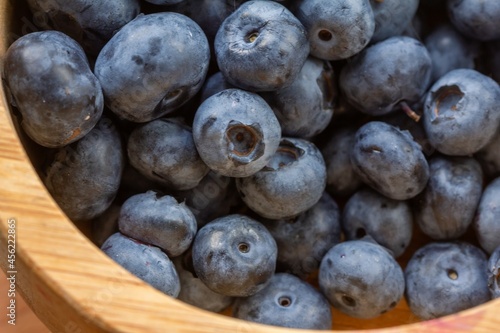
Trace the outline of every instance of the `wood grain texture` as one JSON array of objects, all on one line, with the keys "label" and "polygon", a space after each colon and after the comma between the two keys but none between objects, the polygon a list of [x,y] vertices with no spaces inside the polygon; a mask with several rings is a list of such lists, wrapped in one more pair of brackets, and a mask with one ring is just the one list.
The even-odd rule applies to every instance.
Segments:
[{"label": "wood grain texture", "polygon": [[[18,290],[36,314],[53,332],[76,333],[112,332],[142,333],[146,332],[253,333],[271,333],[288,332],[305,333],[313,331],[283,329],[246,322],[200,310],[162,294],[130,274],[107,257],[84,236],[59,209],[41,182],[17,134],[2,88],[0,96],[0,266],[6,272],[7,240],[7,220],[14,217],[17,222],[17,237],[16,278]],[[384,327],[370,332],[388,333],[403,332],[447,333],[468,332],[500,332],[500,299],[452,316],[420,323],[411,314],[403,300],[394,310],[374,320],[359,320],[334,312],[334,326],[336,330],[359,330],[369,328]],[[0,41],[0,60],[7,46],[7,32],[11,29],[13,17],[11,4],[19,1],[0,0],[0,31],[3,37]]]}]

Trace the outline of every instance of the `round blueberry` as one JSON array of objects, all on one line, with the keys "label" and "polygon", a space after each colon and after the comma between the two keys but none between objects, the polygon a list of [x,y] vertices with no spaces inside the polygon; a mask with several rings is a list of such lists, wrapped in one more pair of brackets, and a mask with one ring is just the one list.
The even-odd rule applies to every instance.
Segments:
[{"label": "round blueberry", "polygon": [[311,50],[311,55],[318,58],[328,60],[337,60],[349,58],[362,50],[369,42],[373,35],[375,27],[375,22],[373,12],[368,1],[364,0],[299,0],[294,3],[293,12],[306,28]]},{"label": "round blueberry", "polygon": [[403,102],[410,105],[419,101],[426,91],[431,79],[432,61],[425,46],[417,40],[404,36],[396,36],[384,40],[364,49],[342,68],[339,80],[340,87],[349,102],[363,112],[375,116],[386,114],[401,107]]},{"label": "round blueberry", "polygon": [[102,118],[98,123],[85,137],[74,143],[66,146],[57,151],[54,159],[41,176],[45,185],[54,199],[70,219],[77,221],[88,220],[100,215],[110,206],[118,191],[124,166],[124,157],[120,136],[112,121],[107,118]]},{"label": "round blueberry", "polygon": [[500,244],[500,205],[499,201],[500,195],[500,178],[495,178],[492,182],[487,185],[483,192],[478,205],[474,222],[474,226],[477,238],[481,247],[488,253],[492,253]]},{"label": "round blueberry", "polygon": [[261,95],[272,108],[280,123],[283,135],[292,137],[311,138],[322,132],[328,126],[333,115],[335,101],[337,93],[336,85],[334,79],[334,72],[331,66],[328,62],[310,57],[305,63],[298,76],[291,85],[273,92],[261,93]]},{"label": "round blueberry", "polygon": [[207,224],[198,231],[192,247],[193,265],[196,274],[212,291],[229,296],[244,297],[252,295],[263,289],[268,283],[276,268],[277,248],[275,240],[262,224],[248,217],[241,215],[229,215],[217,219]]},{"label": "round blueberry", "polygon": [[180,283],[178,275],[172,262],[165,253],[158,248],[147,244],[142,243],[119,233],[115,233],[107,239],[101,247],[102,251],[117,263],[134,275],[155,288],[172,297],[177,297],[180,291]]},{"label": "round blueberry", "polygon": [[375,22],[375,29],[370,43],[375,43],[394,36],[402,35],[405,30],[411,22],[417,11],[420,0],[407,0],[403,1],[397,0],[369,0],[373,11]]},{"label": "round blueberry", "polygon": [[359,240],[341,242],[331,248],[323,258],[320,267],[318,279],[320,289],[334,307],[352,317],[368,319],[376,317],[394,308],[403,296],[405,285],[404,275],[402,269],[385,248],[375,243]]},{"label": "round blueberry", "polygon": [[448,240],[455,239],[465,234],[471,224],[482,193],[483,176],[481,167],[477,161],[469,157],[451,157],[435,156],[429,160],[430,176],[428,183],[424,191],[415,200],[414,213],[415,221],[424,233],[435,240]]},{"label": "round blueberry", "polygon": [[133,130],[128,139],[127,150],[130,164],[135,168],[143,175],[149,179],[168,187],[177,190],[187,190],[196,187],[209,171],[208,167],[203,161],[196,148],[191,128],[185,125],[178,119],[173,119],[161,118],[142,125]]},{"label": "round blueberry", "polygon": [[58,30],[68,35],[73,38],[92,56],[97,56],[99,52],[116,31],[135,18],[140,13],[140,0],[116,0],[112,1],[102,0],[74,0],[70,1],[52,0],[29,0],[27,1],[34,16],[34,23],[46,30]]},{"label": "round blueberry", "polygon": [[405,201],[400,201],[387,198],[375,191],[368,189],[361,189],[351,196],[345,205],[342,218],[342,226],[348,240],[360,239],[367,235],[371,236],[377,243],[391,250],[396,258],[402,255],[408,246],[411,240],[413,232],[413,215],[409,203]]},{"label": "round blueberry", "polygon": [[485,255],[479,248],[464,242],[439,242],[437,243],[430,243],[417,250],[409,261],[405,270],[406,286],[406,296],[410,309],[415,315],[424,320],[432,319],[459,312],[486,302],[491,299],[487,281],[487,259]]},{"label": "round blueberry", "polygon": [[479,54],[479,43],[473,40],[467,39],[449,24],[444,24],[432,31],[425,39],[425,44],[431,57],[433,65],[432,70],[432,82],[436,81],[451,70],[462,68],[475,69],[475,61]]},{"label": "round blueberry", "polygon": [[79,140],[93,128],[102,115],[104,103],[101,85],[90,69],[85,53],[78,43],[63,33],[55,31],[46,31],[27,34],[20,38],[10,46],[5,55],[4,62],[4,79],[11,96],[11,103],[18,108],[22,116],[21,125],[30,138],[40,145],[51,148],[58,148]]},{"label": "round blueberry", "polygon": [[500,124],[500,87],[494,80],[472,69],[457,69],[447,73],[433,85],[427,94],[425,100],[423,122],[425,130],[432,145],[440,152],[447,155],[464,156],[472,154],[484,147],[492,140]]},{"label": "round blueberry", "polygon": [[323,295],[306,282],[290,274],[282,273],[278,273],[271,278],[269,284],[262,290],[256,294],[246,298],[241,298],[237,300],[233,308],[233,316],[237,318],[260,323],[270,325],[292,328],[327,330],[331,329],[332,321],[331,311],[328,302]]},{"label": "round blueberry", "polygon": [[208,70],[210,55],[208,42],[202,30],[194,21],[183,15],[171,12],[165,12],[139,16],[119,30],[104,47],[97,58],[95,66],[95,73],[101,83],[106,101],[106,105],[115,113],[121,117],[134,122],[147,122],[165,115],[180,107],[198,92],[201,88]]},{"label": "round blueberry", "polygon": [[261,216],[270,219],[281,219],[294,217],[310,208],[320,200],[326,185],[326,168],[324,160],[318,148],[312,143],[303,139],[283,138],[278,149],[269,162],[263,169],[249,177],[236,179],[237,188],[244,202],[248,207]]},{"label": "round blueberry", "polygon": [[214,44],[217,62],[220,69],[229,83],[242,89],[254,91],[272,91],[291,84],[299,73],[309,53],[309,47],[306,32],[299,20],[284,6],[273,1],[246,1],[238,9],[224,20],[217,33]]},{"label": "round blueberry", "polygon": [[447,0],[447,6],[449,19],[453,24],[462,34],[475,39],[483,41],[489,41],[497,39],[500,39],[500,3],[496,1],[470,0]]},{"label": "round blueberry", "polygon": [[421,150],[420,146],[415,142],[408,131],[402,131],[395,127],[386,123],[378,121],[371,121],[361,127],[356,133],[354,145],[351,154],[351,161],[354,169],[363,182],[389,198],[397,200],[404,200],[414,197],[424,189],[429,177],[429,169],[427,161]]},{"label": "round blueberry", "polygon": [[127,199],[122,205],[118,221],[119,229],[122,234],[140,241],[149,244],[159,247],[165,251],[170,258],[178,256],[187,250],[190,246],[195,236],[197,229],[197,223],[193,214],[184,203],[178,203],[173,197],[166,195],[162,195],[157,192],[149,191],[148,192],[135,195]]},{"label": "round blueberry", "polygon": [[289,272],[302,278],[306,278],[318,269],[322,258],[330,248],[341,241],[340,212],[338,204],[325,192],[318,203],[303,213],[294,218],[278,220],[270,220],[264,221],[264,224],[273,236],[277,244],[278,248],[277,269],[281,271]]},{"label": "round blueberry", "polygon": [[279,123],[269,105],[257,94],[237,89],[227,89],[210,97],[202,103],[196,112],[193,124],[193,134],[195,144],[202,159],[212,170],[229,177],[247,177],[257,172],[265,166],[278,147],[281,136],[281,131]]}]

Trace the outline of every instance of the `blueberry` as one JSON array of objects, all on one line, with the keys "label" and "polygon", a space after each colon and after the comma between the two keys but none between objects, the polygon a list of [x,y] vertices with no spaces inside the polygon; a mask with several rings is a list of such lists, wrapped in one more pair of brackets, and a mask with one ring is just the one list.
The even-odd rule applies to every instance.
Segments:
[{"label": "blueberry", "polygon": [[211,96],[223,91],[227,89],[236,88],[228,82],[224,77],[221,71],[219,71],[207,78],[201,90],[201,100],[202,102]]},{"label": "blueberry", "polygon": [[203,177],[210,171],[199,155],[195,145],[191,128],[185,125],[178,119],[173,119],[161,118],[137,127],[129,136],[127,148],[130,164],[135,168],[143,175],[152,180],[170,188],[178,190],[186,190],[196,187]]},{"label": "blueberry", "polygon": [[327,330],[331,329],[332,321],[331,311],[328,302],[323,295],[306,282],[301,280],[293,275],[284,273],[278,273],[273,276],[267,286],[262,290],[256,294],[246,298],[241,298],[237,300],[233,308],[233,316],[237,318],[259,323],[270,325],[292,328]]},{"label": "blueberry", "polygon": [[462,34],[475,39],[483,41],[490,41],[500,38],[500,4],[496,1],[468,0],[447,0],[448,15],[451,22]]},{"label": "blueberry", "polygon": [[479,56],[479,43],[473,40],[467,39],[449,24],[444,24],[437,28],[428,35],[425,40],[425,44],[431,57],[433,65],[432,70],[432,82],[434,82],[450,71],[456,69],[462,68],[475,69],[475,59]]},{"label": "blueberry", "polygon": [[265,287],[274,273],[276,265],[277,251],[276,243],[271,235],[261,223],[243,215],[229,215],[212,221],[200,229],[194,241],[192,251],[194,272],[212,290],[223,295],[241,297],[245,297],[255,294]]},{"label": "blueberry", "polygon": [[117,0],[113,1],[101,0],[75,0],[71,1],[51,0],[27,0],[30,8],[33,13],[36,24],[47,30],[58,30],[68,35],[73,38],[92,56],[97,56],[101,49],[116,31],[135,18],[140,12],[140,0]]},{"label": "blueberry", "polygon": [[136,241],[119,233],[115,233],[105,241],[101,248],[103,252],[120,265],[134,275],[158,290],[172,297],[177,297],[180,291],[180,283],[178,275],[172,262],[165,253],[156,247]]},{"label": "blueberry", "polygon": [[405,269],[406,289],[406,298],[411,311],[417,316],[424,320],[432,319],[459,312],[486,302],[491,298],[487,282],[487,259],[485,255],[479,248],[464,242],[437,242],[428,244],[418,249],[412,256]]},{"label": "blueberry", "polygon": [[473,154],[488,144],[493,138],[499,126],[500,108],[498,101],[500,97],[500,87],[494,80],[472,69],[456,69],[446,74],[433,84],[425,99],[423,122],[426,133],[432,145],[440,152],[448,155],[463,156]]},{"label": "blueberry", "polygon": [[465,234],[472,221],[482,193],[483,174],[479,163],[471,157],[451,157],[435,156],[429,160],[430,177],[426,188],[416,200],[415,211],[415,221],[426,235],[436,240],[448,240],[455,239]]},{"label": "blueberry", "polygon": [[277,268],[281,271],[289,272],[302,278],[306,278],[318,269],[322,258],[330,248],[341,241],[340,212],[338,204],[325,192],[318,203],[303,213],[292,219],[274,220],[268,220],[263,222],[276,241],[278,248]]},{"label": "blueberry", "polygon": [[323,258],[320,267],[318,279],[320,289],[334,307],[354,318],[374,318],[394,308],[403,296],[405,285],[404,275],[402,269],[385,248],[377,244],[361,240],[346,241],[332,247]]},{"label": "blueberry", "polygon": [[214,45],[215,37],[223,21],[239,7],[245,0],[184,0],[176,6],[171,6],[167,9],[178,12],[187,16],[194,20],[203,30],[207,37],[210,47],[212,58],[211,56],[211,61],[216,62],[215,56]]},{"label": "blueberry", "polygon": [[481,165],[486,176],[490,178],[494,178],[500,176],[500,128],[493,137],[488,144],[478,151],[474,156],[478,161]]},{"label": "blueberry", "polygon": [[298,76],[291,85],[273,92],[261,93],[261,96],[266,100],[273,110],[279,121],[282,129],[282,134],[286,136],[306,138],[310,138],[315,136],[323,131],[328,126],[333,115],[335,99],[337,94],[336,85],[334,79],[334,72],[331,66],[328,62],[309,57],[302,68]]},{"label": "blueberry", "polygon": [[342,226],[348,240],[360,239],[367,235],[371,236],[377,243],[391,250],[396,258],[402,255],[408,246],[411,240],[413,232],[413,215],[409,203],[405,201],[400,201],[387,198],[380,194],[370,189],[361,189],[351,196],[345,205],[342,217]]},{"label": "blueberry", "polygon": [[215,38],[214,46],[218,65],[228,82],[245,90],[258,91],[272,91],[291,84],[299,73],[309,53],[309,46],[305,29],[296,17],[285,6],[273,1],[246,1],[236,11],[226,18],[220,27]]},{"label": "blueberry", "polygon": [[197,277],[193,267],[191,250],[186,252],[187,253],[173,259],[174,264],[179,277],[181,288],[178,299],[182,301],[208,311],[217,312],[223,311],[233,303],[234,298],[229,296],[222,295],[215,292],[210,289]]},{"label": "blueberry", "polygon": [[125,235],[139,241],[159,247],[166,252],[169,258],[179,256],[189,248],[195,236],[197,229],[197,223],[193,214],[184,203],[179,203],[172,197],[168,195],[163,195],[154,191],[149,191],[145,193],[135,195],[127,199],[123,204],[120,211],[118,222],[120,232]]},{"label": "blueberry", "polygon": [[478,205],[474,222],[475,232],[480,245],[486,252],[491,254],[500,244],[500,206],[498,200],[500,196],[500,178],[495,178],[492,182],[487,185],[483,192]]},{"label": "blueberry", "polygon": [[297,17],[307,29],[308,38],[310,43],[311,55],[318,58],[328,60],[338,60],[348,58],[360,52],[369,42],[373,35],[375,27],[375,22],[373,12],[368,1],[364,0],[296,0],[292,10]]},{"label": "blueberry", "polygon": [[332,134],[325,147],[321,150],[326,163],[327,173],[327,191],[333,195],[340,196],[350,196],[355,190],[361,186],[362,182],[355,171],[351,163],[350,156],[351,151],[354,145],[356,129],[349,127],[345,127],[339,129]]},{"label": "blueberry", "polygon": [[407,0],[403,1],[397,0],[369,0],[373,11],[375,22],[375,30],[371,39],[372,44],[394,36],[402,35],[406,28],[411,22],[417,11],[419,3],[419,0]]},{"label": "blueberry", "polygon": [[196,112],[193,124],[193,130],[194,142],[203,161],[213,170],[225,176],[234,177],[247,177],[257,172],[265,166],[278,147],[281,136],[281,131],[279,123],[268,104],[257,94],[237,89],[228,89],[214,95],[203,102]]},{"label": "blueberry", "polygon": [[102,91],[99,82],[90,69],[88,61],[82,48],[73,39],[62,33],[54,31],[31,33],[20,38],[9,47],[4,59],[4,77],[6,85],[11,95],[11,103],[18,108],[22,116],[21,125],[30,138],[40,145],[51,148],[63,147],[82,138],[93,128],[102,115],[104,104]]},{"label": "blueberry", "polygon": [[235,180],[237,188],[244,202],[248,207],[261,216],[270,219],[281,219],[293,217],[307,210],[320,200],[326,185],[326,169],[324,160],[318,148],[312,143],[303,139],[289,138],[283,138],[278,149],[269,162],[264,168],[252,176]]},{"label": "blueberry", "polygon": [[491,292],[491,296],[493,299],[500,298],[500,245],[492,252],[489,258],[488,263],[488,286]]},{"label": "blueberry", "polygon": [[229,214],[231,207],[237,203],[238,196],[236,192],[235,182],[233,178],[223,176],[211,170],[200,182],[195,188],[189,190],[176,192],[175,197],[180,201],[185,202],[188,208],[194,213],[199,229],[207,223],[215,219]]},{"label": "blueberry", "polygon": [[424,189],[429,177],[429,167],[421,148],[407,131],[402,131],[395,127],[386,123],[378,121],[371,121],[364,125],[356,132],[355,141],[351,154],[351,161],[354,169],[363,182],[389,198],[397,200],[404,200],[414,197]]},{"label": "blueberry", "polygon": [[171,12],[166,12],[139,16],[121,29],[104,47],[97,58],[95,66],[95,73],[103,88],[107,106],[120,117],[136,122],[147,122],[165,115],[180,107],[196,94],[201,88],[208,70],[210,55],[208,42],[202,30],[194,21],[183,15]]},{"label": "blueberry", "polygon": [[43,181],[52,196],[69,218],[75,221],[88,220],[100,215],[110,206],[118,191],[124,164],[124,158],[119,134],[111,120],[103,117],[93,129],[82,139],[58,150],[54,159],[42,175]]},{"label": "blueberry", "polygon": [[392,37],[366,48],[352,59],[341,71],[339,81],[340,87],[349,102],[363,112],[375,116],[386,114],[401,107],[402,102],[411,105],[419,101],[426,91],[431,79],[432,62],[428,52],[423,44],[412,38],[404,36]]}]

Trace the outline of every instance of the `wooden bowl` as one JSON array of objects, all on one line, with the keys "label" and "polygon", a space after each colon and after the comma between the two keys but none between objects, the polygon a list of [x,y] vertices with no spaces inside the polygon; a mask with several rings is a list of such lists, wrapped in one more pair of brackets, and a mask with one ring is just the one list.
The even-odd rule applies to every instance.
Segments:
[{"label": "wooden bowl", "polygon": [[[23,141],[6,99],[4,90],[1,86],[0,115],[0,264],[4,272],[15,271],[16,287],[16,292],[22,295],[39,318],[54,332],[197,332],[212,333],[216,332],[245,333],[312,332],[303,330],[292,330],[251,323],[204,311],[162,294],[127,272],[101,252],[65,215],[50,196],[37,174]],[[338,330],[354,330],[382,328],[368,332],[500,332],[500,299],[457,314],[421,323],[410,312],[404,300],[394,309],[374,320],[354,320],[333,309],[334,327]],[[3,56],[9,44],[16,37],[15,32],[28,33],[37,28],[29,20],[29,16],[21,7],[19,0],[0,0],[0,64],[3,69]],[[15,220],[16,242],[15,269],[8,268],[7,255],[8,220]],[[1,315],[5,321],[6,308]]]}]

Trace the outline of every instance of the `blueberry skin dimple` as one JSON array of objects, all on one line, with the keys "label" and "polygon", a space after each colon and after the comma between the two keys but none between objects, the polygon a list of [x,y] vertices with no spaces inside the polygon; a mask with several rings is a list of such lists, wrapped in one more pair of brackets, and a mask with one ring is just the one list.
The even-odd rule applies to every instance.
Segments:
[{"label": "blueberry skin dimple", "polygon": [[402,35],[404,31],[411,22],[417,11],[419,4],[419,0],[407,0],[403,1],[397,0],[369,0],[373,11],[375,22],[375,29],[372,37],[370,41],[372,44],[394,36]]},{"label": "blueberry skin dimple", "polygon": [[145,124],[134,129],[128,139],[127,150],[130,163],[136,169],[143,175],[149,179],[175,190],[187,190],[196,187],[203,178],[210,171],[199,155],[194,142],[192,129],[184,124],[178,119],[161,118]]},{"label": "blueberry skin dimple", "polygon": [[194,96],[201,88],[208,70],[210,55],[208,42],[201,28],[192,20],[186,16],[171,12],[166,12],[146,15],[141,15],[123,27],[104,47],[97,58],[95,66],[95,73],[103,88],[106,104],[112,111],[122,118],[135,122],[147,122],[165,115],[177,109]]},{"label": "blueberry skin dimple", "polygon": [[263,222],[274,238],[278,247],[277,270],[291,273],[304,279],[317,270],[322,259],[326,252],[333,246],[341,242],[340,212],[338,204],[325,192],[318,203],[303,213],[292,219],[272,220],[264,220]]},{"label": "blueberry skin dimple", "polygon": [[172,297],[177,297],[180,291],[180,283],[178,275],[172,262],[164,252],[157,247],[142,243],[116,232],[106,240],[100,249],[117,263],[134,275],[158,290]]},{"label": "blueberry skin dimple", "polygon": [[339,81],[340,88],[350,103],[364,113],[376,116],[386,114],[397,109],[398,105],[404,101],[410,105],[419,101],[426,91],[431,81],[432,61],[428,52],[424,45],[415,39],[404,36],[396,36],[384,40],[366,48],[354,57],[341,71]]},{"label": "blueberry skin dimple", "polygon": [[135,195],[127,199],[123,204],[121,208],[118,220],[119,229],[122,234],[140,241],[149,244],[159,247],[165,251],[170,258],[179,256],[189,248],[195,236],[197,229],[197,223],[193,214],[184,203],[178,203],[173,197],[152,191]]},{"label": "blueberry skin dimple", "polygon": [[290,86],[278,90],[273,92],[261,93],[261,95],[272,108],[280,123],[283,135],[287,136],[305,138],[311,138],[322,132],[329,124],[334,112],[334,106],[337,93],[337,88],[334,79],[334,72],[329,62],[309,57],[303,66],[299,74]]},{"label": "blueberry skin dimple", "polygon": [[256,213],[265,218],[272,219],[282,219],[294,217],[310,208],[319,201],[326,186],[326,166],[320,151],[313,143],[302,139],[290,138],[283,138],[278,149],[269,162],[264,168],[250,177],[236,179],[237,188],[245,204]]},{"label": "blueberry skin dimple", "polygon": [[482,193],[483,174],[480,165],[475,159],[467,157],[453,157],[435,156],[429,160],[430,176],[428,183],[424,191],[415,200],[414,211],[415,221],[426,235],[436,240],[448,240],[455,239],[465,234],[471,224]]},{"label": "blueberry skin dimple", "polygon": [[79,140],[93,128],[102,115],[104,103],[101,85],[90,69],[88,61],[82,48],[72,39],[63,33],[55,31],[31,33],[20,38],[10,46],[5,55],[3,76],[11,98],[11,104],[18,108],[23,117],[21,125],[30,138],[40,145],[51,148],[58,148]]},{"label": "blueberry skin dimple", "polygon": [[342,226],[348,240],[360,239],[367,235],[371,236],[377,243],[391,250],[396,258],[402,255],[408,246],[411,240],[413,232],[413,217],[409,202],[390,199],[370,189],[361,189],[351,196],[345,205],[342,217]]},{"label": "blueberry skin dimple", "polygon": [[359,240],[343,242],[331,248],[323,258],[320,267],[318,279],[320,289],[334,307],[352,317],[368,319],[376,317],[394,308],[403,296],[405,288],[404,274],[401,268],[385,248],[375,243]]},{"label": "blueberry skin dimple", "polygon": [[472,155],[487,145],[493,138],[496,133],[500,123],[500,87],[494,80],[472,69],[457,69],[449,72],[435,82],[427,94],[425,99],[423,121],[424,128],[431,144],[440,152],[447,155],[460,156]]},{"label": "blueberry skin dimple", "polygon": [[82,139],[57,151],[54,159],[42,175],[43,182],[57,203],[70,219],[78,221],[91,219],[101,214],[110,206],[118,191],[125,162],[120,136],[112,121],[103,117],[92,130]]},{"label": "blueberry skin dimple", "polygon": [[488,286],[490,290],[491,296],[493,299],[500,298],[500,245],[492,252],[489,258],[488,263]]},{"label": "blueberry skin dimple", "polygon": [[427,244],[416,251],[408,263],[405,270],[406,288],[406,296],[410,309],[415,315],[424,320],[432,319],[459,312],[486,302],[490,299],[490,292],[488,288],[487,263],[486,255],[478,248],[465,242],[437,242]]},{"label": "blueberry skin dimple", "polygon": [[355,141],[351,154],[351,161],[354,169],[363,182],[389,198],[397,200],[406,200],[415,196],[424,189],[429,178],[429,167],[426,159],[422,152],[421,148],[407,131],[401,131],[396,127],[380,121],[371,121],[363,126],[356,132]]},{"label": "blueberry skin dimple", "polygon": [[[99,52],[116,31],[135,18],[140,12],[140,0],[116,0],[112,1],[102,0],[74,0],[70,1],[62,0],[27,0],[33,14],[36,24],[47,30],[58,30],[68,35],[73,38],[92,56],[97,56]],[[43,12],[45,19],[39,19]]]},{"label": "blueberry skin dimple", "polygon": [[477,238],[481,247],[488,253],[491,254],[500,244],[500,204],[499,200],[500,196],[500,178],[495,178],[492,182],[487,185],[483,192],[478,205],[474,222],[474,226]]},{"label": "blueberry skin dimple", "polygon": [[496,1],[468,0],[447,0],[447,9],[449,18],[453,25],[464,35],[481,41],[490,41],[500,38],[500,3]]},{"label": "blueberry skin dimple", "polygon": [[242,89],[253,91],[272,91],[290,85],[297,76],[309,54],[309,46],[305,29],[297,18],[284,6],[273,1],[249,1],[244,3],[233,13],[224,20],[216,35],[214,45],[218,65],[228,82]]},{"label": "blueberry skin dimple", "polygon": [[269,106],[258,94],[237,89],[227,89],[210,97],[202,103],[196,112],[193,124],[193,137],[200,156],[210,169],[228,177],[247,177],[257,172],[265,166],[278,147],[281,136],[281,130],[278,120]]},{"label": "blueberry skin dimple", "polygon": [[192,247],[193,264],[194,270],[198,277],[212,290],[223,295],[239,297],[245,297],[255,294],[265,287],[274,273],[276,267],[277,249],[276,243],[272,236],[262,224],[246,216],[236,214],[219,218],[207,224],[198,231]]},{"label": "blueberry skin dimple", "polygon": [[305,27],[307,31],[312,56],[326,60],[339,60],[348,58],[360,52],[369,42],[373,35],[375,27],[375,22],[373,12],[368,1],[364,0],[299,0],[294,3],[292,10]]},{"label": "blueberry skin dimple", "polygon": [[306,282],[301,280],[293,275],[285,273],[277,273],[271,279],[269,283],[263,290],[256,294],[246,298],[241,298],[236,301],[233,310],[233,316],[237,318],[259,323],[264,324],[292,328],[326,330],[331,329],[332,321],[331,311],[328,302],[323,295]]}]

